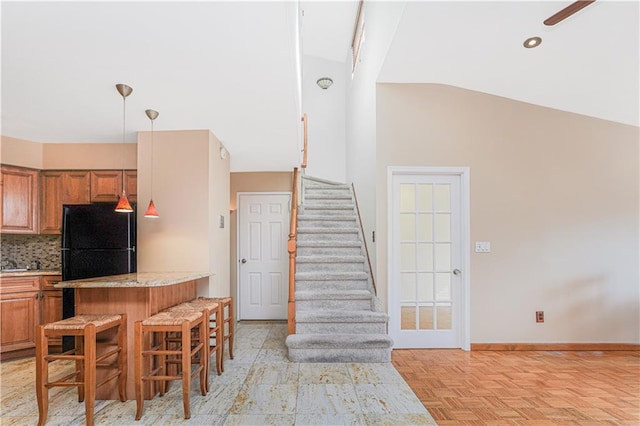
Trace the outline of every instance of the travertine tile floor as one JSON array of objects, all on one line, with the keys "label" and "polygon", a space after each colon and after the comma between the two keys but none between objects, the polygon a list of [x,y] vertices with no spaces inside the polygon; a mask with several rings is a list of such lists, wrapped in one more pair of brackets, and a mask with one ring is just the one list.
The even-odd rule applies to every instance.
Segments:
[{"label": "travertine tile floor", "polygon": [[[167,395],[146,402],[142,420],[135,422],[135,401],[96,401],[96,425],[175,425],[186,424],[209,425],[433,425],[437,424],[391,363],[381,364],[330,364],[292,363],[287,360],[284,342],[286,335],[286,324],[281,322],[241,322],[237,327],[233,361],[225,354],[225,371],[220,377],[212,373],[210,391],[206,396],[200,395],[197,380],[191,394],[191,420],[183,419],[180,385],[174,384]],[[35,370],[33,358],[1,363],[1,389],[0,425],[36,425],[38,417],[35,389]],[[76,388],[54,388],[50,393],[48,425],[84,425],[84,405],[77,402]]]}]

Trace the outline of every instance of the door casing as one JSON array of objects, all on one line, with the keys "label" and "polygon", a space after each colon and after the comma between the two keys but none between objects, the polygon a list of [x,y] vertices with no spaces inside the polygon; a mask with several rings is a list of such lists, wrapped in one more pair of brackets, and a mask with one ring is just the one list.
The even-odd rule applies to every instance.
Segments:
[{"label": "door casing", "polygon": [[388,166],[387,171],[387,278],[387,301],[393,300],[392,294],[393,288],[392,284],[394,275],[393,264],[393,246],[391,241],[393,222],[393,178],[397,175],[431,175],[435,176],[452,175],[459,176],[461,184],[460,193],[461,233],[461,260],[463,268],[462,272],[460,294],[460,334],[461,349],[470,351],[470,278],[471,274],[470,263],[470,167],[414,167]]}]

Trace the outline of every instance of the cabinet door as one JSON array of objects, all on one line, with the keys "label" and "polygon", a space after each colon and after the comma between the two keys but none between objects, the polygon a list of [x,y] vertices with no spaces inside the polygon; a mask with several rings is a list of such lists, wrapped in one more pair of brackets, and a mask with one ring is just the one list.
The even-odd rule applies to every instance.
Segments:
[{"label": "cabinet door", "polygon": [[[48,290],[42,291],[41,320],[41,324],[46,324],[62,320],[62,290],[57,289],[55,290]],[[49,338],[49,345],[57,346],[61,345],[61,338]]]},{"label": "cabinet door", "polygon": [[125,183],[126,193],[128,198],[130,202],[137,202],[137,170],[126,170],[125,173]]},{"label": "cabinet door", "polygon": [[2,201],[0,204],[0,231],[6,233],[13,233],[34,234],[38,233],[38,172],[35,170],[3,165],[1,168],[0,187],[0,191],[2,194]]},{"label": "cabinet door", "polygon": [[62,204],[87,204],[91,202],[90,196],[91,182],[91,175],[89,171],[66,171],[63,173],[62,190]]},{"label": "cabinet door", "polygon": [[40,175],[40,232],[43,234],[61,234],[62,213],[61,209],[62,203],[62,193],[63,172],[57,171],[43,171]]},{"label": "cabinet door", "polygon": [[40,187],[41,191],[40,202],[40,234],[60,234],[62,222],[62,204],[86,204],[90,203],[90,171],[43,171],[40,175]]},{"label": "cabinet door", "polygon": [[122,171],[107,170],[103,171],[91,171],[91,202],[117,202],[122,190]]},{"label": "cabinet door", "polygon": [[39,292],[34,292],[14,293],[4,294],[0,295],[0,337],[0,352],[3,353],[21,349],[26,349],[35,347],[35,339],[36,327],[39,322],[39,302],[38,298]]}]

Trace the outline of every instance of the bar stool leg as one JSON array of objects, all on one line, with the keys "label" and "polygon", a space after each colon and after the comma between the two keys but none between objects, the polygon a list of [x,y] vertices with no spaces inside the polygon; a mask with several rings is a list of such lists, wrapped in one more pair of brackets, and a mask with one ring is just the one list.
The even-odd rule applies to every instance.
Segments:
[{"label": "bar stool leg", "polygon": [[[83,402],[85,393],[85,386],[86,384],[84,374],[84,359],[79,359],[75,361],[75,366],[78,382],[84,383],[77,387],[78,397],[78,402]],[[83,336],[74,336],[75,352],[76,355],[84,355],[84,341]]]},{"label": "bar stool leg", "polygon": [[46,421],[48,413],[48,389],[46,385],[48,381],[48,363],[45,358],[48,354],[48,339],[44,332],[44,326],[41,325],[37,327],[36,346],[36,390],[39,413],[38,426],[43,426]]},{"label": "bar stool leg", "polygon": [[234,332],[235,327],[234,320],[235,316],[234,315],[233,298],[228,305],[229,319],[229,351],[230,359],[234,358],[233,352],[234,342],[235,333]]},{"label": "bar stool leg", "polygon": [[135,352],[134,369],[134,373],[136,401],[136,411],[135,420],[140,420],[142,413],[144,404],[142,380],[143,372],[142,340],[142,325],[141,321],[137,321],[134,326],[134,348]]},{"label": "bar stool leg", "polygon": [[121,349],[118,355],[118,368],[120,372],[120,375],[118,379],[118,391],[121,402],[125,402],[127,400],[126,393],[127,371],[126,361],[127,357],[126,340],[127,342],[127,318],[126,314],[121,314],[121,321],[118,330],[117,338],[118,340],[118,345]]},{"label": "bar stool leg", "polygon": [[85,345],[84,356],[84,376],[85,380],[84,389],[84,394],[86,422],[87,426],[92,426],[94,422],[95,392],[96,386],[96,329],[94,324],[89,324],[85,327],[84,334],[84,341]]},{"label": "bar stool leg", "polygon": [[209,389],[210,348],[210,334],[209,330],[210,326],[210,314],[207,310],[207,315],[203,316],[203,319],[199,329],[200,335],[200,341],[202,344],[201,352],[202,356],[206,358],[207,367],[200,370],[200,384],[201,394],[205,397]]},{"label": "bar stool leg", "polygon": [[190,399],[191,365],[191,331],[188,322],[185,321],[182,325],[182,367],[182,391],[184,414],[185,419],[190,419]]}]

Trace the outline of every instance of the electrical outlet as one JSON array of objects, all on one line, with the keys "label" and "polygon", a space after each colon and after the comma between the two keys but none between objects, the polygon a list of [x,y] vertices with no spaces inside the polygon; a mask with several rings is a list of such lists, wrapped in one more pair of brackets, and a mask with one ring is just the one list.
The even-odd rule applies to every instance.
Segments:
[{"label": "electrical outlet", "polygon": [[539,323],[544,323],[544,311],[536,311],[536,322]]}]

